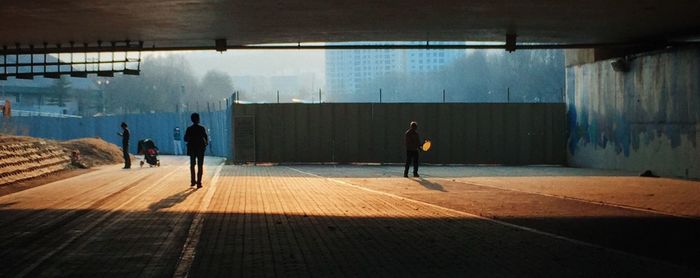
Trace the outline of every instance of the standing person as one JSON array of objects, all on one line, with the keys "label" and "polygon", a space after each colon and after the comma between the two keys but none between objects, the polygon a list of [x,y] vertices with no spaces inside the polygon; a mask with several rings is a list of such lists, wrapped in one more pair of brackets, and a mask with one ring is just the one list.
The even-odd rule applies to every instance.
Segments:
[{"label": "standing person", "polygon": [[[192,125],[186,129],[184,140],[187,144],[187,153],[190,157],[191,186],[197,186],[198,189],[202,187],[201,181],[202,179],[204,154],[208,143],[208,138],[206,128],[200,125],[199,126],[200,118],[199,113],[193,113],[191,116]],[[195,180],[195,161],[198,169],[197,175]]]},{"label": "standing person", "polygon": [[130,132],[126,123],[122,122],[121,124],[122,132],[118,133],[118,135],[122,137],[122,145],[123,157],[125,161],[125,165],[124,165],[123,169],[130,169],[131,163],[131,159],[129,153],[129,146]]},{"label": "standing person", "polygon": [[181,155],[182,153],[181,141],[182,139],[181,132],[179,127],[175,127],[173,137],[174,135],[174,155]]},{"label": "standing person", "polygon": [[410,124],[410,128],[405,133],[406,160],[405,165],[404,173],[404,177],[408,177],[408,172],[411,161],[413,164],[413,177],[419,177],[418,170],[419,165],[418,158],[418,150],[421,145],[419,135],[416,130],[417,130],[417,124],[414,120]]}]

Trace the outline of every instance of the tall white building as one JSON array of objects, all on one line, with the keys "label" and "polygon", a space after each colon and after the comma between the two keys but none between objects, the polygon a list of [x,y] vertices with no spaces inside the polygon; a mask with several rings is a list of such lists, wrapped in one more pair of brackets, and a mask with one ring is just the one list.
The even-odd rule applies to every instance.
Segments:
[{"label": "tall white building", "polygon": [[410,50],[405,50],[405,68],[407,72],[414,73],[420,73],[431,72],[439,70],[445,66],[460,58],[465,56],[464,50],[446,49],[412,49]]},{"label": "tall white building", "polygon": [[355,49],[351,50],[326,50],[326,84],[327,92],[332,95],[345,96],[350,95],[358,91],[363,83],[384,75],[395,73],[406,73],[410,74],[434,72],[440,70],[465,54],[464,50],[452,49]]}]

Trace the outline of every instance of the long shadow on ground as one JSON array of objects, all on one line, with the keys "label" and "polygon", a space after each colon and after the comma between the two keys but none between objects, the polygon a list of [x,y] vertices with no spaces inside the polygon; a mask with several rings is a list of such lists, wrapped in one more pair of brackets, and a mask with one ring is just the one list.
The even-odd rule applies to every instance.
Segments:
[{"label": "long shadow on ground", "polygon": [[[472,277],[685,277],[698,276],[698,222],[664,218],[528,218],[506,219],[510,222],[577,236],[623,240],[619,247],[651,259],[570,242],[475,218],[441,217],[427,218],[379,217],[354,217],[284,214],[236,213],[206,213],[193,265],[189,275],[193,277],[232,276],[331,276]],[[173,226],[177,221],[191,222],[191,213],[138,211],[60,210],[33,211],[1,209],[0,214],[0,277],[14,276],[38,262],[36,268],[24,274],[30,276],[172,276],[190,227],[186,225]],[[85,229],[87,223],[98,224],[92,229]],[[67,217],[66,214],[78,214],[79,218]],[[16,219],[18,214],[32,217]],[[629,228],[619,231],[620,224]],[[41,229],[48,224],[52,229]],[[47,255],[47,260],[37,260]]]}]

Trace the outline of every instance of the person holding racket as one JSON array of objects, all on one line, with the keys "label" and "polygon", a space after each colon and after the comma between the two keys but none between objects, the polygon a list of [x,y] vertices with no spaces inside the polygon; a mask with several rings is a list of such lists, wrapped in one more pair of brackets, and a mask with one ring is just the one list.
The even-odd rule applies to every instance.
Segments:
[{"label": "person holding racket", "polygon": [[414,120],[410,123],[410,127],[405,133],[406,160],[405,162],[404,177],[408,177],[408,171],[411,163],[413,163],[413,177],[420,177],[418,173],[419,164],[418,159],[418,151],[422,146],[419,135],[417,132],[417,124]]}]

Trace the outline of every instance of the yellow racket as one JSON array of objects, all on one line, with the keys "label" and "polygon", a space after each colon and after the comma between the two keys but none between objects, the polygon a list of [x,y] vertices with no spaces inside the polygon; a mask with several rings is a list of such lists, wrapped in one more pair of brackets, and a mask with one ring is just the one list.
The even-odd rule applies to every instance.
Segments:
[{"label": "yellow racket", "polygon": [[422,150],[427,152],[428,151],[430,150],[432,144],[430,140],[429,139],[425,139],[423,144],[421,148]]}]

